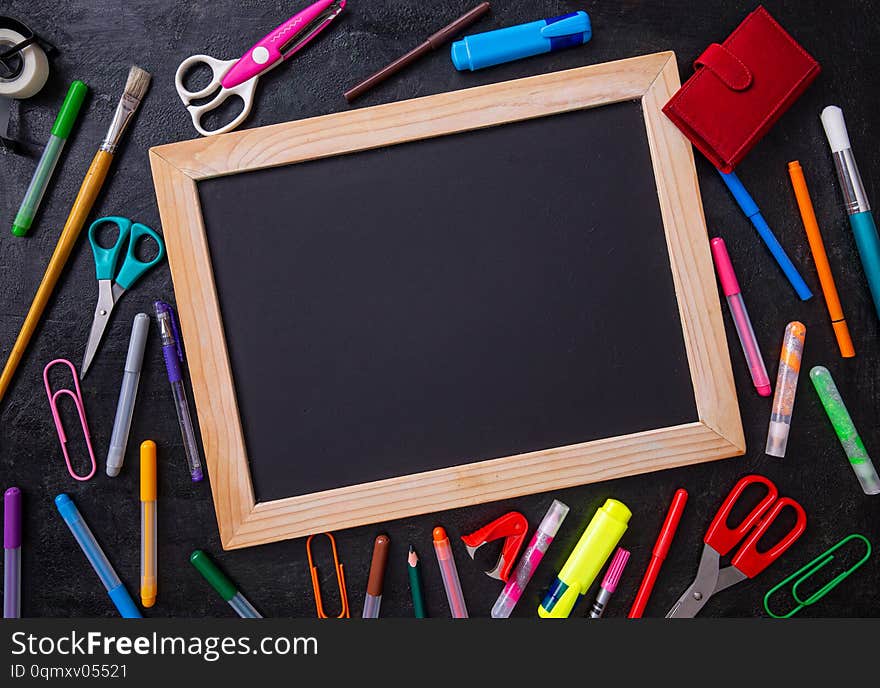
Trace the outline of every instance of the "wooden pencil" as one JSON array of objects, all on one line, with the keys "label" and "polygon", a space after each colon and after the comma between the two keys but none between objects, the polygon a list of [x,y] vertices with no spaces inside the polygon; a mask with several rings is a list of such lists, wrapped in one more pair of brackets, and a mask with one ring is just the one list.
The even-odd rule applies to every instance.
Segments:
[{"label": "wooden pencil", "polygon": [[420,568],[419,560],[414,548],[410,544],[408,556],[408,569],[410,585],[413,603],[414,614],[416,618],[427,618],[424,603],[421,581]]}]

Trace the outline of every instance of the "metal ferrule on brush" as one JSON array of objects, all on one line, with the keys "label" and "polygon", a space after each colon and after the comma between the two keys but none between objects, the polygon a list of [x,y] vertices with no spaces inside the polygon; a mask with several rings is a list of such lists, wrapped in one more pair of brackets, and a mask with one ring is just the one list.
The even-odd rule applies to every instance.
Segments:
[{"label": "metal ferrule on brush", "polygon": [[128,93],[124,93],[118,104],[112,121],[105,138],[99,150],[111,153],[115,153],[123,133],[127,127],[140,104],[141,100]]},{"label": "metal ferrule on brush", "polygon": [[871,210],[857,165],[851,149],[847,149],[833,153],[835,166],[844,198],[846,211],[851,215]]}]

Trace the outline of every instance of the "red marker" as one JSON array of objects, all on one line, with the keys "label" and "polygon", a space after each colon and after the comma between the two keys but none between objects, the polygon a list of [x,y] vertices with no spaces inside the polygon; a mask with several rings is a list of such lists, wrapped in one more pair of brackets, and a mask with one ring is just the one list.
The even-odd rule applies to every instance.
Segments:
[{"label": "red marker", "polygon": [[661,568],[666,557],[678,527],[688,496],[687,490],[677,489],[656,542],[653,549],[652,556],[642,580],[641,584],[627,618],[641,618],[651,594]]}]

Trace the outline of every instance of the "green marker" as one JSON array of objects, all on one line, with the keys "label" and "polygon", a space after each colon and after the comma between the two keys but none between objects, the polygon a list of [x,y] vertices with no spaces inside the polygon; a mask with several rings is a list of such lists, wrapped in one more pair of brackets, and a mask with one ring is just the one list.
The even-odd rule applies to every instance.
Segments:
[{"label": "green marker", "polygon": [[48,143],[42,155],[13,224],[12,233],[16,236],[25,236],[31,226],[68,137],[73,127],[88,89],[82,81],[74,81],[70,87],[54,123]]},{"label": "green marker", "polygon": [[196,550],[191,554],[190,562],[226,602],[243,618],[264,618],[236,588],[234,584],[226,577],[203,550]]},{"label": "green marker", "polygon": [[880,494],[880,479],[853,422],[830,372],[824,366],[816,366],[810,370],[810,378],[833,427],[865,494],[870,495]]}]

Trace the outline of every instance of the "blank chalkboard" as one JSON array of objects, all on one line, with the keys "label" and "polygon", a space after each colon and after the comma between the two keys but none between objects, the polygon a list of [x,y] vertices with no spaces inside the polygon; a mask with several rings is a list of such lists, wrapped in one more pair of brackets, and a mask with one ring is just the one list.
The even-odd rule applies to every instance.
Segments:
[{"label": "blank chalkboard", "polygon": [[660,54],[152,149],[151,158],[223,546],[240,546],[743,453],[742,436],[690,146],[659,110],[679,83],[673,55]]},{"label": "blank chalkboard", "polygon": [[257,501],[265,501],[698,420],[640,102],[634,101],[200,182],[199,188]]}]

